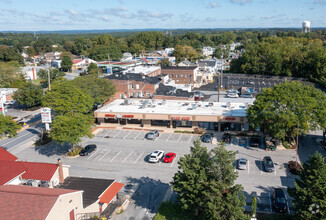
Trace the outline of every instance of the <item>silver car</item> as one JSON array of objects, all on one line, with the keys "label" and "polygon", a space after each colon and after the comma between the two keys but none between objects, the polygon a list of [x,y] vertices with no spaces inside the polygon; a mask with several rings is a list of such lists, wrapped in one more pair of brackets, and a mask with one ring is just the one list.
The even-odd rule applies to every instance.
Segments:
[{"label": "silver car", "polygon": [[238,161],[238,169],[242,170],[246,170],[248,166],[248,162],[246,158],[240,158]]},{"label": "silver car", "polygon": [[158,136],[159,138],[159,131],[157,130],[154,130],[150,131],[150,132],[146,134],[146,138],[150,140],[155,140]]}]

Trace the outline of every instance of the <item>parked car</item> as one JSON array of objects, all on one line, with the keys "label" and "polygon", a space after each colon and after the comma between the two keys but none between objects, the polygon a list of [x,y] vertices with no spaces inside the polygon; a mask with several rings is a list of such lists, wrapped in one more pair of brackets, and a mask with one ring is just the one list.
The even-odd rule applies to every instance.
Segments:
[{"label": "parked car", "polygon": [[149,158],[149,162],[153,162],[154,163],[158,162],[162,159],[164,155],[164,151],[160,150],[157,150],[152,153],[151,154]]},{"label": "parked car", "polygon": [[205,134],[201,136],[201,141],[205,143],[211,143],[212,140],[212,136],[209,134]]},{"label": "parked car", "polygon": [[204,98],[204,93],[200,92],[201,91],[196,91],[194,95],[199,97],[200,98]]},{"label": "parked car", "polygon": [[263,158],[263,162],[264,170],[267,172],[273,172],[275,169],[275,167],[273,162],[270,156],[266,156]]},{"label": "parked car", "polygon": [[246,170],[248,165],[248,162],[246,158],[239,158],[238,161],[238,169],[242,170]]},{"label": "parked car", "polygon": [[253,147],[260,147],[260,138],[256,137],[252,137],[251,139],[250,137],[250,146]]},{"label": "parked car", "polygon": [[168,163],[172,163],[174,159],[176,156],[176,154],[172,152],[168,152],[170,153],[165,154],[163,161],[163,162]]},{"label": "parked car", "polygon": [[222,137],[222,141],[229,144],[231,143],[231,135],[228,133],[224,133]]},{"label": "parked car", "polygon": [[91,145],[88,145],[84,148],[83,148],[79,154],[81,156],[86,156],[88,155],[96,149],[98,147],[94,144],[89,144]]},{"label": "parked car", "polygon": [[273,205],[276,211],[279,212],[286,212],[288,209],[288,205],[286,197],[284,192],[282,188],[275,188],[273,194]]},{"label": "parked car", "polygon": [[159,131],[157,130],[153,130],[149,132],[148,132],[145,137],[146,138],[150,140],[155,140],[158,136],[159,138]]},{"label": "parked car", "polygon": [[228,89],[227,97],[232,98],[238,98],[239,96],[238,92],[239,93],[237,90],[231,89],[229,91]]},{"label": "parked car", "polygon": [[241,94],[240,97],[245,98],[253,98],[253,95],[250,93],[244,93],[246,94]]},{"label": "parked car", "polygon": [[244,147],[248,146],[247,145],[247,138],[241,138],[239,141],[239,146]]}]

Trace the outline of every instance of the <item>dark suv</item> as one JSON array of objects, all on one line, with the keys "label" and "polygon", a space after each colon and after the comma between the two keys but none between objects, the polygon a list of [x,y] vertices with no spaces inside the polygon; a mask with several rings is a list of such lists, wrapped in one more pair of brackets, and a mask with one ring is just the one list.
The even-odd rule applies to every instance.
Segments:
[{"label": "dark suv", "polygon": [[87,145],[84,149],[83,148],[79,154],[81,156],[87,156],[87,155],[95,150],[97,146],[94,144],[89,144],[91,145]]},{"label": "dark suv", "polygon": [[228,133],[224,133],[222,137],[222,141],[228,144],[232,143],[231,142],[231,135]]},{"label": "dark suv", "polygon": [[273,194],[273,205],[276,211],[279,212],[286,212],[288,209],[288,205],[287,200],[285,196],[285,194],[282,188],[275,188]]}]

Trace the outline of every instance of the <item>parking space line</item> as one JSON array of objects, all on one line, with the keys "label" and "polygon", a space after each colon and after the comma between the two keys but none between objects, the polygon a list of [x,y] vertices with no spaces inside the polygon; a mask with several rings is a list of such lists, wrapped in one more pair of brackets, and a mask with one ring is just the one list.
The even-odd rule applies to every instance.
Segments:
[{"label": "parking space line", "polygon": [[188,143],[190,143],[191,139],[192,141],[193,135],[191,135],[189,140]]},{"label": "parking space line", "polygon": [[276,176],[276,168],[274,166],[274,173]]},{"label": "parking space line", "polygon": [[121,130],[117,133],[117,134],[112,137],[113,138],[114,138],[120,134]]},{"label": "parking space line", "polygon": [[153,140],[156,141],[160,138],[160,134],[158,137]]},{"label": "parking space line", "polygon": [[251,172],[249,171],[250,169],[249,165],[250,163],[249,159],[247,163],[248,165],[248,174]]},{"label": "parking space line", "polygon": [[122,139],[126,139],[127,137],[132,131],[128,131],[130,132]]},{"label": "parking space line", "polygon": [[122,162],[123,163],[130,157],[133,152],[132,150],[130,153]]},{"label": "parking space line", "polygon": [[176,161],[177,156],[176,155],[170,166],[171,168],[173,166],[175,159]]},{"label": "parking space line", "polygon": [[180,139],[183,135],[181,134],[177,142],[178,143]]},{"label": "parking space line", "polygon": [[118,154],[113,157],[110,162],[111,162],[123,151],[119,151]]},{"label": "parking space line", "polygon": [[98,161],[102,161],[100,160],[103,159],[111,150],[111,149],[103,155]]},{"label": "parking space line", "polygon": [[102,138],[103,139],[113,130],[109,130]]},{"label": "parking space line", "polygon": [[[86,159],[89,160],[95,156],[95,155],[98,156],[99,154],[98,153],[100,152],[94,152],[91,156]],[[101,151],[101,150],[100,149],[100,151]]]},{"label": "parking space line", "polygon": [[142,154],[134,161],[134,164],[137,162],[144,153],[140,153]]},{"label": "parking space line", "polygon": [[166,143],[172,135],[173,134],[172,132],[168,138],[167,137]]},{"label": "parking space line", "polygon": [[138,132],[140,133],[133,139],[135,140],[142,132]]}]

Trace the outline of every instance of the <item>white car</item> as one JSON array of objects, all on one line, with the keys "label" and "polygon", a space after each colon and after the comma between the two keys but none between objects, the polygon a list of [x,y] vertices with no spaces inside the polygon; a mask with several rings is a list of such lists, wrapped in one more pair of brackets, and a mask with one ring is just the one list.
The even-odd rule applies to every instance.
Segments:
[{"label": "white car", "polygon": [[151,154],[149,158],[149,162],[153,162],[154,163],[158,162],[162,159],[164,155],[164,151],[160,150],[157,150],[152,153]]}]

